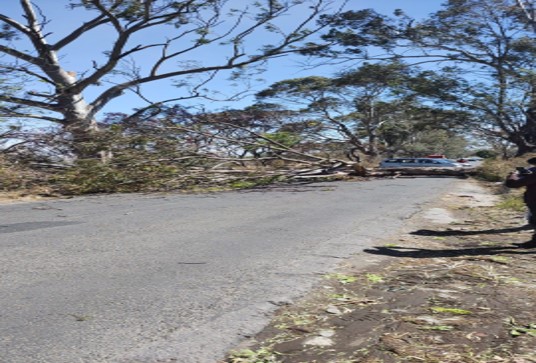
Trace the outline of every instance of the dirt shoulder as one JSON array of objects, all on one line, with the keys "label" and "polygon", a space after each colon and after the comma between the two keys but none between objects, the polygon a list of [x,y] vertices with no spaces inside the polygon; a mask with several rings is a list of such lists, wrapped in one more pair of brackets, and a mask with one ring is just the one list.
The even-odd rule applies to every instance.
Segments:
[{"label": "dirt shoulder", "polygon": [[492,187],[469,181],[443,199],[441,204],[415,216],[408,223],[404,234],[395,239],[380,241],[376,247],[363,251],[382,262],[364,270],[357,268],[350,259],[335,273],[326,275],[321,284],[301,301],[280,308],[270,324],[261,332],[233,351],[225,363],[348,363],[352,362],[371,363],[421,362],[432,363],[523,363],[536,362],[536,270],[536,249],[522,249],[512,244],[528,241],[533,231],[523,227],[525,222],[521,214],[494,207],[497,200]]}]

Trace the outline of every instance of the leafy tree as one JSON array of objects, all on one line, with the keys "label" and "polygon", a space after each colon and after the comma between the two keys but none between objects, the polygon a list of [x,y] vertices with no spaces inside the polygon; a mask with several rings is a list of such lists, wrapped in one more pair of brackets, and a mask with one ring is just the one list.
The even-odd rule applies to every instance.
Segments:
[{"label": "leafy tree", "polygon": [[[516,146],[519,155],[536,150],[536,86],[535,69],[536,43],[534,37],[533,20],[525,10],[534,5],[532,1],[496,0],[448,0],[442,9],[423,21],[416,21],[407,17],[401,10],[396,11],[394,18],[381,15],[371,10],[351,11],[323,17],[322,22],[331,26],[330,31],[323,38],[331,43],[331,47],[318,47],[311,53],[322,56],[355,58],[405,59],[420,63],[428,63],[444,69],[443,73],[438,69],[428,72],[429,81],[427,87],[422,87],[434,101],[440,102],[445,106],[472,113],[477,123],[467,124],[483,137],[492,137],[504,140]],[[384,55],[380,56],[368,52],[370,46],[384,49]]]},{"label": "leafy tree", "polygon": [[[407,122],[425,114],[409,114],[417,109],[418,102],[415,91],[408,84],[414,77],[406,66],[399,62],[384,64],[366,64],[359,68],[339,73],[336,77],[332,78],[314,76],[280,81],[257,94],[258,99],[279,99],[295,104],[303,114],[307,114],[322,126],[322,132],[325,138],[337,138],[366,155],[374,157],[386,148],[396,144],[391,136],[391,144],[388,139],[388,131],[397,128],[400,132],[405,123],[410,133],[413,127]],[[399,136],[398,141],[403,141]]]},{"label": "leafy tree", "polygon": [[438,129],[426,129],[424,130],[413,133],[411,137],[402,147],[405,155],[420,157],[431,154],[443,154],[453,158],[463,157],[466,153],[467,145],[467,140],[451,131]]},{"label": "leafy tree", "polygon": [[[460,151],[459,145],[467,145],[467,138],[466,133],[459,125],[466,121],[467,115],[463,113],[449,110],[444,110],[416,104],[410,105],[398,113],[398,117],[390,120],[382,125],[380,132],[381,138],[385,146],[385,152],[390,156],[394,156],[398,154],[407,155],[422,156],[425,154],[443,154],[454,157],[465,153]],[[435,141],[427,135],[437,135],[440,139]],[[452,148],[441,141],[453,142]],[[448,138],[441,138],[448,134]],[[417,149],[416,144],[420,145]]]},{"label": "leafy tree", "polygon": [[[62,20],[49,18],[50,1],[19,0],[20,14],[8,14],[6,9],[0,13],[0,52],[3,56],[0,62],[0,69],[11,81],[22,81],[23,87],[16,92],[0,92],[1,112],[9,117],[53,122],[71,133],[75,153],[81,156],[92,156],[94,151],[75,146],[91,138],[99,128],[96,116],[111,101],[128,91],[138,95],[145,106],[140,107],[139,112],[171,102],[205,95],[205,86],[221,72],[228,71],[235,78],[270,59],[306,49],[312,45],[302,42],[323,26],[314,26],[314,19],[327,10],[333,0],[269,1],[246,2],[219,0],[186,0],[182,1],[160,0],[85,0],[68,2],[70,10],[66,8],[61,17],[79,16],[85,19],[80,25],[63,34],[48,30],[52,25]],[[88,42],[92,34],[105,31],[110,41],[103,44],[92,43],[93,54],[88,53],[86,64],[67,65],[66,56]],[[143,86],[162,80],[172,80],[178,88],[177,94],[151,102],[143,93]],[[291,12],[295,20],[292,26],[285,24],[283,20]],[[211,56],[200,61],[201,51],[210,52]],[[267,39],[267,43],[258,45],[258,39]]]},{"label": "leafy tree", "polygon": [[356,134],[367,146],[366,154],[376,157],[379,153],[379,147],[384,143],[381,136],[381,128],[385,123],[403,122],[405,109],[411,107],[415,102],[414,95],[407,86],[407,82],[410,78],[410,71],[405,65],[398,62],[384,64],[366,64],[356,69],[340,73],[334,81],[335,85],[339,90],[339,94],[344,100],[350,111],[346,118],[353,121]]}]

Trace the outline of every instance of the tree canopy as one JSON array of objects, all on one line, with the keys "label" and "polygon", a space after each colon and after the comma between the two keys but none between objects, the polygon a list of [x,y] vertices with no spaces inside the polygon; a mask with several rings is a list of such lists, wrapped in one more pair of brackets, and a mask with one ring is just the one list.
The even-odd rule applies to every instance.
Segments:
[{"label": "tree canopy", "polygon": [[[94,0],[70,1],[58,19],[49,14],[50,2],[42,1],[19,0],[19,12],[11,14],[0,12],[0,52],[3,56],[0,62],[1,75],[11,82],[13,92],[0,91],[0,109],[5,116],[30,120],[43,120],[60,125],[71,133],[75,139],[88,139],[88,132],[98,128],[96,116],[109,102],[127,92],[132,92],[140,97],[140,110],[203,95],[205,86],[220,72],[235,71],[228,75],[235,77],[272,58],[308,49],[311,45],[303,41],[323,27],[313,22],[331,6],[332,0],[276,1],[247,2],[223,0],[188,0],[182,1],[160,0]],[[64,61],[66,56],[88,41],[88,36],[105,31],[107,42],[94,44],[89,48],[85,46],[87,62],[74,69]],[[173,80],[178,89],[175,95],[163,95],[159,100],[149,100],[143,93],[143,85],[165,79]],[[53,26],[72,13],[84,21],[64,32],[54,31]],[[293,14],[294,22],[290,25],[282,20],[289,13]]]},{"label": "tree canopy", "polygon": [[[323,37],[332,46],[312,48],[309,54],[325,57],[353,59],[369,58],[379,60],[392,59],[425,66],[431,69],[428,73],[428,86],[421,85],[421,91],[446,106],[470,112],[478,122],[468,125],[482,137],[500,138],[516,146],[519,155],[536,150],[535,83],[535,63],[536,49],[534,21],[527,9],[534,6],[531,1],[495,0],[448,0],[442,9],[429,17],[419,21],[407,17],[401,9],[391,17],[377,13],[370,9],[344,12],[336,15],[325,15],[321,22],[331,28]],[[384,51],[372,53],[371,49],[381,49]]]}]

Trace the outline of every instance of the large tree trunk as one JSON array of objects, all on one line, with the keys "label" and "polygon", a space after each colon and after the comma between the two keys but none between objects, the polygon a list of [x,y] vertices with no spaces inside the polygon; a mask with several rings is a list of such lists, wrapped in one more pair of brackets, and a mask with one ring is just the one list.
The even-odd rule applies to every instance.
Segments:
[{"label": "large tree trunk", "polygon": [[528,153],[536,151],[536,85],[532,85],[532,91],[530,95],[531,99],[529,106],[526,111],[526,121],[524,125],[520,127],[518,135],[514,135],[514,140],[512,140],[518,148],[517,156],[521,156]]},{"label": "large tree trunk", "polygon": [[72,144],[71,149],[74,157],[78,159],[98,158],[102,159],[104,147],[98,142],[98,138],[100,131],[97,121],[90,115],[90,107],[81,96],[74,96],[72,97],[66,97],[61,101],[65,106],[63,125],[64,130],[69,133]]},{"label": "large tree trunk", "polygon": [[532,122],[528,124],[523,127],[521,132],[513,137],[512,141],[517,147],[517,151],[516,156],[522,156],[528,153],[535,152],[536,150],[536,123]]}]

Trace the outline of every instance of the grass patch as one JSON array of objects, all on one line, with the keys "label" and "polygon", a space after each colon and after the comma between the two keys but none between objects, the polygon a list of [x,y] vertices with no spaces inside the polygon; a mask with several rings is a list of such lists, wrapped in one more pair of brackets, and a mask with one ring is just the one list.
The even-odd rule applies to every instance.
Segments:
[{"label": "grass patch", "polygon": [[457,308],[436,307],[435,307],[430,307],[431,311],[435,313],[444,313],[456,315],[469,315],[473,313],[471,311]]},{"label": "grass patch", "polygon": [[334,279],[341,283],[342,284],[346,284],[351,283],[357,281],[357,278],[354,276],[347,275],[339,273],[335,273],[333,274],[329,274],[325,276],[325,278],[330,279]]},{"label": "grass patch", "polygon": [[509,210],[521,212],[525,210],[527,208],[526,207],[521,195],[508,195],[503,198],[503,200],[496,205],[497,208],[505,210]]},{"label": "grass patch", "polygon": [[268,348],[262,348],[256,351],[248,349],[244,349],[236,352],[232,352],[229,358],[228,362],[231,363],[279,363],[275,352]]},{"label": "grass patch", "polygon": [[368,273],[370,274],[366,274],[366,277],[369,282],[374,283],[380,283],[384,281],[382,276],[375,274],[374,274]]}]

